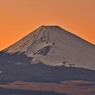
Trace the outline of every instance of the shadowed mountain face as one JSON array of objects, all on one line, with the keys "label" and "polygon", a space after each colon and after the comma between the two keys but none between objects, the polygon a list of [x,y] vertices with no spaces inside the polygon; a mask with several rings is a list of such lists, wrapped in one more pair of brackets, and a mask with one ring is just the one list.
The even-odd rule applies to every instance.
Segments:
[{"label": "shadowed mountain face", "polygon": [[23,54],[29,58],[33,59],[32,62],[33,63],[37,63],[35,62],[39,61],[47,65],[54,66],[61,66],[63,65],[67,67],[75,67],[91,69],[95,70],[95,46],[82,39],[75,35],[63,29],[58,26],[42,26],[40,27],[22,39],[13,45],[3,50],[3,52],[11,54],[14,54],[14,57],[16,53],[21,54]]},{"label": "shadowed mountain face", "polygon": [[15,81],[20,81],[37,82],[55,82],[59,83],[60,81],[67,80],[80,80],[91,81],[95,81],[95,71],[93,70],[86,69],[73,67],[65,67],[64,65],[62,66],[52,66],[46,65],[43,63],[39,61],[38,60],[36,64],[33,63],[29,61],[32,60],[32,59],[28,57],[22,53],[23,54],[14,53],[16,54],[6,54],[2,52],[5,55],[1,56],[2,54],[0,55],[1,59],[0,60],[2,63],[0,65],[0,83],[5,83]]},{"label": "shadowed mountain face", "polygon": [[12,64],[12,63],[17,65],[22,64],[22,65],[29,64],[33,58],[29,57],[28,57],[23,53],[18,54],[20,53],[12,53],[14,54],[7,53],[2,51],[1,53],[0,51],[0,64],[3,65],[3,63],[7,63]]}]

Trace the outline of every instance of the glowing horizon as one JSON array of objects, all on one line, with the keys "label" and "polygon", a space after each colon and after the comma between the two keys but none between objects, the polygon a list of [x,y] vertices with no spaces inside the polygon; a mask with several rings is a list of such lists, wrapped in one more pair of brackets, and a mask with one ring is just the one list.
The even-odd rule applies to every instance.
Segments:
[{"label": "glowing horizon", "polygon": [[86,40],[94,44],[95,44],[95,6],[95,0],[57,0],[19,0],[1,0],[0,3],[0,41],[0,50],[1,50],[11,45],[19,40],[37,28],[42,25],[57,25],[67,30],[72,33],[73,33]]}]

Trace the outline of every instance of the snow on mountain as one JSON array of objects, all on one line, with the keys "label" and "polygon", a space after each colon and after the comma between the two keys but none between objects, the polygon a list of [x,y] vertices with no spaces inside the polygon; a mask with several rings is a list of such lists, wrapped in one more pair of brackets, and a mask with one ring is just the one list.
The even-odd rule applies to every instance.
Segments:
[{"label": "snow on mountain", "polygon": [[63,65],[67,67],[75,67],[91,69],[95,70],[95,46],[86,41],[75,35],[65,30],[58,26],[42,26],[28,35],[13,45],[3,50],[6,52],[12,54],[18,52],[18,53],[22,53],[24,52],[28,57],[32,57],[33,58],[32,63],[37,63],[37,61],[40,61],[46,64],[47,65],[58,66]]}]

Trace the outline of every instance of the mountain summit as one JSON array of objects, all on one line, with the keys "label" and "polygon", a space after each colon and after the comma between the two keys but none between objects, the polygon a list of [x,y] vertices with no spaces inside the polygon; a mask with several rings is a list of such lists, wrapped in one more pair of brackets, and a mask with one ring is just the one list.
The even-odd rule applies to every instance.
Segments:
[{"label": "mountain summit", "polygon": [[26,56],[32,58],[31,61],[31,63],[35,64],[39,61],[42,62],[47,65],[54,66],[59,66],[63,65],[67,67],[75,67],[91,69],[95,70],[95,46],[86,41],[79,37],[65,30],[58,26],[42,26],[40,27],[22,39],[13,45],[3,50],[5,52],[8,54],[12,54],[16,53],[20,54],[21,53],[25,54]]}]

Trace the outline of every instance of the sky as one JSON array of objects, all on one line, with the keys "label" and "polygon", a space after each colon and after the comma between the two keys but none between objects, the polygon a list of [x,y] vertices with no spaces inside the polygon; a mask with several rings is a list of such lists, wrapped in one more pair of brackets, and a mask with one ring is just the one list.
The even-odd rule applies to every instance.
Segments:
[{"label": "sky", "polygon": [[0,0],[0,50],[1,50],[11,45],[31,32],[37,28],[42,25],[57,25],[62,27],[62,28],[67,30],[75,34],[92,43],[95,44],[95,0]]}]

